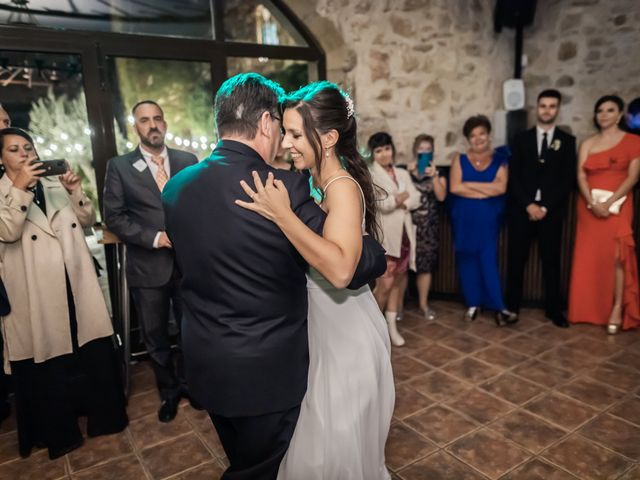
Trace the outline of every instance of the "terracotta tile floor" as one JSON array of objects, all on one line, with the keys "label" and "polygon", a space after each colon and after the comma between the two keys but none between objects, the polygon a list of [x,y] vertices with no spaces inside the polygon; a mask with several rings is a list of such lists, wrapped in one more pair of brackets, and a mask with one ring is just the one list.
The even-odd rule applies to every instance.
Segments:
[{"label": "terracotta tile floor", "polygon": [[[488,314],[467,325],[462,320],[463,307],[452,302],[433,302],[439,316],[435,322],[427,322],[410,309],[400,325],[408,345],[392,350],[397,392],[396,409],[387,447],[387,462],[395,480],[461,480],[492,479],[511,480],[640,479],[640,332],[626,332],[610,338],[602,328],[583,325],[564,330],[553,327],[538,310],[524,310],[517,326],[497,329]],[[122,434],[87,440],[84,446],[61,459],[49,461],[45,451],[38,451],[26,460],[18,459],[14,419],[4,421],[0,430],[0,479],[93,479],[190,479],[217,479],[225,467],[225,456],[206,414],[194,410],[184,401],[175,421],[161,425],[155,417],[159,403],[148,363],[135,364],[129,405],[130,427]]]}]

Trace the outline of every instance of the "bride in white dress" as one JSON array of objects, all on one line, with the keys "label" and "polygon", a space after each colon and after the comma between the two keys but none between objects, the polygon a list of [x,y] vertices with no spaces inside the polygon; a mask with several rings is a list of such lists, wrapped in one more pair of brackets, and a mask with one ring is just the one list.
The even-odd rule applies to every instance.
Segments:
[{"label": "bride in white dress", "polygon": [[368,234],[376,235],[374,188],[366,164],[357,149],[355,120],[352,100],[333,83],[317,82],[290,94],[284,104],[283,124],[285,131],[282,147],[289,149],[295,166],[299,171],[309,169],[312,175],[316,200],[328,214],[322,237],[307,228],[292,212],[286,187],[270,173],[265,185],[254,175],[256,192],[243,182],[243,187],[254,203],[236,202],[275,222],[311,266],[307,281],[309,301],[308,329],[310,361],[307,392],[303,401],[299,418],[289,449],[280,466],[278,480],[385,480],[391,478],[385,466],[384,449],[389,430],[395,399],[388,333],[384,319],[368,286],[355,290],[346,289],[353,275],[361,253],[363,228]]}]

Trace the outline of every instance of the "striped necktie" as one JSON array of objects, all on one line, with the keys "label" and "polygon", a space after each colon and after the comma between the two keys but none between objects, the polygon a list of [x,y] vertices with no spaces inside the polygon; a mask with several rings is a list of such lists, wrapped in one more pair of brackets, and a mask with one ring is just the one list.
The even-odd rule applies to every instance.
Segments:
[{"label": "striped necktie", "polygon": [[160,191],[162,191],[168,180],[168,176],[164,166],[164,159],[160,156],[152,156],[152,161],[158,166],[158,170],[155,177],[156,184],[157,184]]}]

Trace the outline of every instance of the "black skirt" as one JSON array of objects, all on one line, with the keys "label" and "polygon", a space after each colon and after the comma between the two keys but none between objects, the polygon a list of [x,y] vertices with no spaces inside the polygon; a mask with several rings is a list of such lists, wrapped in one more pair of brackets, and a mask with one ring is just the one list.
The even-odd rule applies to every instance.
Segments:
[{"label": "black skirt", "polygon": [[98,338],[79,348],[77,338],[77,323],[73,298],[68,277],[65,271],[73,352],[37,364],[31,359],[10,362],[15,393],[15,400],[20,456],[25,457],[29,456],[33,447],[47,447],[52,460],[82,445],[83,437],[78,425],[78,417],[87,415],[87,433],[90,437],[121,432],[128,424],[120,366],[112,337]]}]

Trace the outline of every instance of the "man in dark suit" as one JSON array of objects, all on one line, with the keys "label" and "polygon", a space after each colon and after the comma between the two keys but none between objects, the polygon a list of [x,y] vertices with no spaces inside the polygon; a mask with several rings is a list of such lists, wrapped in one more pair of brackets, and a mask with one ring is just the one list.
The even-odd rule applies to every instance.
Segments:
[{"label": "man in dark suit", "polygon": [[[182,292],[185,309],[183,327],[186,375],[192,394],[208,410],[231,465],[221,478],[231,480],[273,480],[291,439],[307,384],[308,363],[306,263],[276,225],[255,213],[237,206],[233,201],[247,197],[240,185],[241,180],[250,181],[254,170],[264,180],[270,171],[287,186],[293,210],[308,227],[321,234],[325,214],[310,198],[308,177],[270,167],[280,145],[282,122],[277,103],[284,92],[280,86],[253,72],[229,78],[216,94],[215,109],[216,125],[221,139],[211,156],[198,165],[186,169],[169,182],[163,193],[168,233],[175,248],[177,262],[183,275]],[[385,262],[383,253],[377,260],[383,265],[377,274],[384,273]],[[359,280],[362,284],[371,279],[365,273]]]},{"label": "man in dark suit", "polygon": [[171,421],[176,415],[181,395],[187,395],[182,366],[182,354],[179,349],[172,351],[169,332],[170,304],[179,327],[181,322],[181,308],[178,287],[179,276],[175,266],[175,260],[172,245],[165,231],[165,222],[160,193],[169,179],[186,167],[197,163],[197,158],[192,153],[166,148],[164,140],[167,127],[162,109],[155,101],[145,100],[135,105],[132,110],[135,128],[140,140],[139,147],[127,154],[108,160],[103,200],[105,224],[127,245],[126,274],[145,346],[151,359],[162,403],[158,412],[158,419],[163,422]]},{"label": "man in dark suit", "polygon": [[560,109],[561,95],[557,90],[545,90],[539,94],[537,101],[537,126],[517,136],[514,141],[512,159],[509,166],[508,199],[508,266],[506,303],[509,310],[518,313],[521,304],[524,268],[529,255],[531,240],[537,236],[542,265],[545,291],[545,314],[558,327],[567,328],[568,324],[563,312],[560,290],[560,249],[563,223],[567,209],[570,193],[575,183],[576,171],[576,141],[575,137],[556,128],[556,120]]}]

